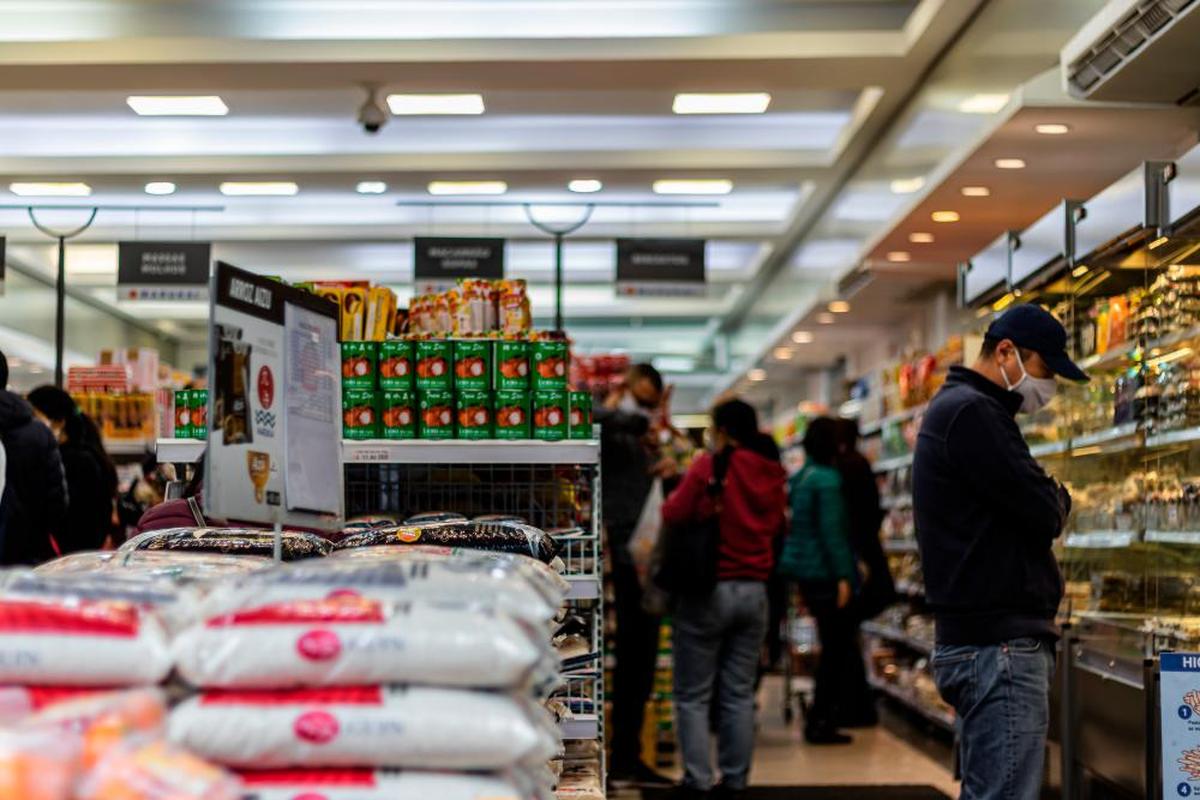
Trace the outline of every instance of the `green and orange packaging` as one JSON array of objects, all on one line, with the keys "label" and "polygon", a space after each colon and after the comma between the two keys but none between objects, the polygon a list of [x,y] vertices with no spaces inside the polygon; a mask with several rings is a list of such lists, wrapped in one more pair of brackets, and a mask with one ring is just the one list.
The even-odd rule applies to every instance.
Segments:
[{"label": "green and orange packaging", "polygon": [[593,418],[592,397],[589,391],[571,391],[568,396],[569,410],[569,425],[568,438],[573,439],[591,439],[593,435]]},{"label": "green and orange packaging", "polygon": [[385,390],[382,394],[381,410],[382,438],[393,440],[408,440],[416,438],[418,412],[415,393],[407,389]]},{"label": "green and orange packaging", "polygon": [[378,366],[380,388],[386,390],[412,390],[414,386],[414,356],[415,350],[413,342],[402,340],[389,340],[381,342],[378,346],[379,357]]},{"label": "green and orange packaging", "polygon": [[501,340],[495,342],[494,357],[494,388],[498,391],[513,390],[528,391],[530,386],[529,344],[524,341]]},{"label": "green and orange packaging", "polygon": [[419,438],[435,440],[453,439],[455,435],[454,393],[448,390],[434,389],[418,392],[419,409],[418,432]]},{"label": "green and orange packaging", "polygon": [[190,437],[195,439],[206,440],[208,436],[207,416],[209,395],[207,389],[197,389],[188,391],[188,406],[190,414]]},{"label": "green and orange packaging", "polygon": [[359,440],[379,438],[379,424],[378,397],[375,391],[359,390],[346,390],[342,392],[343,406],[343,435],[344,439]]},{"label": "green and orange packaging", "polygon": [[177,390],[174,394],[174,437],[181,439],[193,438],[190,403],[190,390]]},{"label": "green and orange packaging", "polygon": [[533,438],[546,441],[560,441],[568,438],[569,426],[568,392],[559,390],[540,390],[533,393],[532,407],[533,429]]},{"label": "green and orange packaging", "polygon": [[534,341],[531,345],[532,388],[536,391],[556,390],[566,392],[569,372],[567,342],[560,340]]},{"label": "green and orange packaging", "polygon": [[455,388],[459,391],[488,391],[491,387],[491,378],[492,342],[487,340],[459,340],[454,343],[454,376]]},{"label": "green and orange packaging", "polygon": [[445,340],[422,340],[415,343],[416,366],[415,375],[416,389],[423,391],[439,390],[450,391],[453,385],[453,349],[452,342]]},{"label": "green and orange packaging", "polygon": [[343,390],[374,390],[377,384],[377,365],[378,355],[377,346],[374,342],[346,341],[341,343],[342,369],[342,380]]},{"label": "green and orange packaging", "polygon": [[519,440],[531,438],[531,400],[529,391],[519,390],[503,390],[495,392],[495,438],[502,440]]},{"label": "green and orange packaging", "polygon": [[487,391],[461,390],[457,393],[457,438],[461,439],[476,440],[493,438],[493,405],[491,393]]}]

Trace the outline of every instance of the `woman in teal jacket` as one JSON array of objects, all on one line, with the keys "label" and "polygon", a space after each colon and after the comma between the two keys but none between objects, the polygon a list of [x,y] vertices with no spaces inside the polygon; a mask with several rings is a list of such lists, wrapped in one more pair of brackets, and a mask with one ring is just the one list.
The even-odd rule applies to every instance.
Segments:
[{"label": "woman in teal jacket", "polygon": [[793,522],[780,559],[780,571],[786,577],[797,582],[809,611],[816,620],[821,653],[816,673],[814,702],[806,717],[805,738],[811,744],[846,744],[852,740],[835,729],[841,687],[863,677],[864,666],[858,643],[857,624],[849,610],[857,574],[857,565],[850,546],[846,511],[840,475],[834,464],[837,453],[836,422],[828,418],[819,418],[810,423],[803,441],[806,453],[806,465],[788,482]]}]

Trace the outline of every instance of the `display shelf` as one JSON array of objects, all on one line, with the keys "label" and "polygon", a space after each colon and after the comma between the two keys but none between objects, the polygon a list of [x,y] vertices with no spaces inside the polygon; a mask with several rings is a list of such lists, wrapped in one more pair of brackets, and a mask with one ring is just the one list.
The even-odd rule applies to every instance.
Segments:
[{"label": "display shelf", "polygon": [[933,651],[933,643],[910,635],[905,632],[893,627],[873,622],[866,622],[861,625],[861,632],[890,641],[903,644],[913,650],[925,655],[931,655]]},{"label": "display shelf", "polygon": [[[599,462],[600,444],[594,440],[575,440],[562,442],[477,440],[428,441],[344,440],[342,448],[343,462],[347,464],[569,464],[592,465]],[[194,463],[205,449],[205,441],[177,439],[160,439],[157,443],[159,461],[167,463]]]},{"label": "display shelf", "polygon": [[1131,530],[1108,530],[1104,531],[1084,531],[1071,533],[1066,536],[1065,547],[1079,549],[1116,549],[1127,548],[1139,541],[1139,532]]},{"label": "display shelf", "polygon": [[162,463],[182,464],[187,463],[196,463],[206,448],[206,442],[202,440],[169,438],[170,439],[158,439],[156,443],[157,460]]},{"label": "display shelf", "polygon": [[1147,530],[1144,536],[1144,541],[1152,543],[1192,545],[1200,545],[1200,531],[1188,530],[1171,531],[1167,530]]},{"label": "display shelf", "polygon": [[902,423],[912,419],[921,414],[926,408],[928,404],[922,404],[884,417],[873,422],[869,423],[862,427],[860,432],[862,436],[871,436],[880,433],[884,427],[890,424]]},{"label": "display shelf", "polygon": [[1067,439],[1062,441],[1046,442],[1035,444],[1030,446],[1030,453],[1035,458],[1044,458],[1067,453],[1070,450],[1071,444]]},{"label": "display shelf", "polygon": [[913,454],[907,454],[903,456],[877,460],[872,467],[876,473],[883,473],[906,467],[911,466],[913,462]]},{"label": "display shelf", "polygon": [[918,552],[918,544],[915,538],[913,539],[898,539],[884,540],[883,545],[885,552],[896,553],[903,553]]},{"label": "display shelf", "polygon": [[564,740],[593,740],[599,738],[600,724],[598,714],[575,714],[570,717],[560,721],[560,730]]},{"label": "display shelf", "polygon": [[154,447],[154,440],[134,439],[129,440],[115,439],[109,439],[104,441],[104,449],[111,456],[119,457],[138,456],[144,455],[148,450]]},{"label": "display shelf", "polygon": [[600,598],[601,588],[601,579],[594,575],[566,575],[564,577],[570,586],[567,596],[567,600],[595,600]]},{"label": "display shelf", "polygon": [[936,725],[948,731],[955,731],[955,721],[953,715],[937,708],[933,708],[923,703],[914,695],[894,685],[870,676],[869,681],[871,687],[890,697]]},{"label": "display shelf", "polygon": [[1192,427],[1145,436],[1145,443],[1147,448],[1157,448],[1200,442],[1200,427]]},{"label": "display shelf", "polygon": [[1071,440],[1070,447],[1074,454],[1079,454],[1077,450],[1095,447],[1104,452],[1118,452],[1139,447],[1143,445],[1143,439],[1138,428],[1138,423],[1134,421],[1080,436]]},{"label": "display shelf", "polygon": [[882,498],[880,505],[883,510],[888,510],[910,508],[913,504],[913,500],[911,495],[901,495],[894,497]]}]

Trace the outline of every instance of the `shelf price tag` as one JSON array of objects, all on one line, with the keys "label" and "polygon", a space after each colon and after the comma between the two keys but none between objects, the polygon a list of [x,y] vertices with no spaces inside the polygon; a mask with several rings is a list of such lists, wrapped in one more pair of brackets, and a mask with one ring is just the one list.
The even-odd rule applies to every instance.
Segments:
[{"label": "shelf price tag", "polygon": [[385,448],[360,448],[356,447],[350,451],[348,461],[354,463],[387,463],[390,459],[390,451]]}]

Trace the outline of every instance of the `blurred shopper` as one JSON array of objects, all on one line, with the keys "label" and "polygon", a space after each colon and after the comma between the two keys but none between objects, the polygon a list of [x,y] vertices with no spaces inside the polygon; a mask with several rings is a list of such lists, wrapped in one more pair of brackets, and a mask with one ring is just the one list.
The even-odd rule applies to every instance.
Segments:
[{"label": "blurred shopper", "polygon": [[937,687],[958,715],[963,800],[1031,800],[1040,796],[1057,635],[1056,616],[1063,593],[1063,579],[1052,549],[1070,510],[1070,495],[1035,462],[1014,418],[1018,412],[1033,413],[1046,405],[1056,392],[1056,375],[1083,382],[1088,376],[1066,357],[1066,331],[1049,313],[1032,304],[1012,308],[990,325],[980,354],[972,368],[954,367],[925,413],[916,448],[914,467],[914,510],[928,603],[935,616],[937,644],[932,662]]},{"label": "blurred shopper", "polygon": [[118,485],[117,473],[114,464],[104,448],[100,431],[92,420],[80,410],[72,397],[62,389],[47,385],[33,390],[28,397],[36,415],[50,428],[57,440],[67,483],[69,500],[67,518],[53,533],[61,554],[102,548],[114,529],[114,516]]},{"label": "blurred shopper", "polygon": [[836,467],[838,454],[837,423],[830,418],[818,418],[810,423],[803,440],[806,456],[805,466],[790,479],[789,488],[792,513],[791,530],[785,543],[781,561],[781,574],[798,582],[805,603],[816,622],[821,651],[816,672],[814,701],[806,716],[805,739],[812,744],[849,744],[851,739],[837,730],[837,711],[847,686],[857,687],[865,681],[863,662],[857,639],[858,622],[851,607],[857,567],[849,541],[848,518],[841,477]]},{"label": "blurred shopper", "polygon": [[201,527],[221,524],[219,520],[207,520],[203,512],[203,482],[207,452],[205,449],[192,467],[192,476],[183,489],[183,496],[170,499],[148,508],[137,523],[136,533],[141,534],[146,532],[176,528]]},{"label": "blurred shopper", "polygon": [[61,530],[67,516],[68,496],[62,462],[55,437],[49,428],[36,420],[31,407],[25,400],[7,389],[9,372],[7,358],[0,352],[0,440],[6,451],[7,496],[5,500],[5,536],[0,545],[0,565],[39,564],[56,556],[52,540],[52,531]]},{"label": "blurred shopper", "polygon": [[136,528],[143,515],[150,509],[164,502],[168,477],[163,467],[159,464],[155,455],[151,453],[144,458],[141,465],[140,473],[126,491],[119,496],[117,505],[119,522],[122,534]]},{"label": "blurred shopper", "polygon": [[754,688],[768,621],[767,581],[774,567],[774,542],[785,524],[785,475],[775,441],[759,430],[756,410],[741,400],[728,400],[713,408],[713,453],[700,454],[663,507],[663,522],[685,536],[690,522],[717,514],[719,532],[715,589],[705,594],[679,596],[674,615],[674,685],[678,733],[684,766],[683,796],[704,796],[714,785],[709,709],[716,689],[720,708],[717,716],[718,766],[722,777],[716,793],[731,797],[746,787],[754,743]]},{"label": "blurred shopper", "polygon": [[628,546],[653,486],[655,471],[668,472],[667,466],[658,459],[658,445],[652,433],[651,422],[664,400],[665,385],[659,371],[647,364],[637,364],[629,369],[623,386],[613,391],[594,415],[601,428],[602,445],[603,505],[615,597],[616,629],[611,725],[612,759],[609,778],[614,787],[669,785],[670,781],[645,764],[641,757],[641,736],[646,706],[652,690],[659,643],[660,619],[643,609],[643,589]]}]

